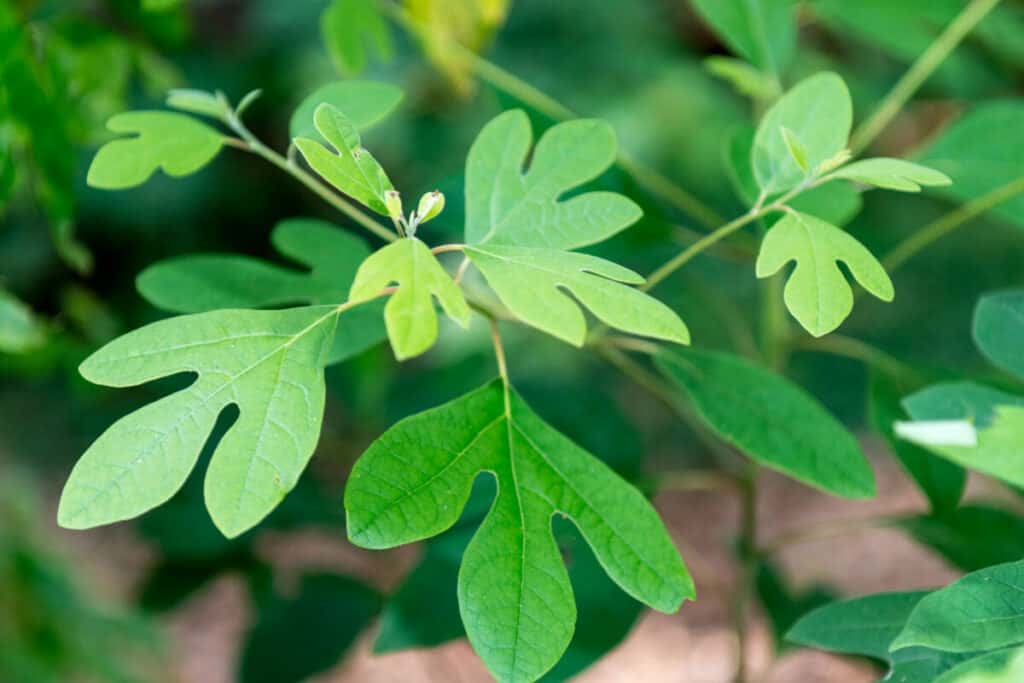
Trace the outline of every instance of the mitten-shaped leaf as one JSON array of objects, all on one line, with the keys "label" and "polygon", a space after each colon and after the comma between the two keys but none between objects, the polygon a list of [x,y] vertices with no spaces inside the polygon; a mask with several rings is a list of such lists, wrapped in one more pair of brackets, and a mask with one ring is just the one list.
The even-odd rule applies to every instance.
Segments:
[{"label": "mitten-shaped leaf", "polygon": [[723,353],[689,350],[685,352],[662,352],[655,357],[658,368],[692,400],[698,412],[711,428],[759,463],[832,494],[849,498],[867,498],[875,495],[874,475],[855,438],[815,400],[802,389],[781,376],[742,358]]},{"label": "mitten-shaped leaf", "polygon": [[776,274],[788,261],[796,261],[796,265],[784,289],[784,298],[787,308],[806,330],[815,336],[821,336],[835,330],[852,311],[854,294],[838,266],[840,261],[848,267],[853,276],[866,290],[884,301],[892,301],[894,294],[892,283],[883,267],[863,245],[843,230],[810,215],[792,211],[769,230],[762,243],[756,266],[757,278],[764,278]]},{"label": "mitten-shaped leaf", "polygon": [[637,490],[619,478],[609,468],[542,421],[511,388],[497,381],[461,398],[399,422],[372,445],[355,465],[345,493],[349,538],[358,545],[371,548],[386,548],[434,536],[454,525],[469,497],[474,478],[483,471],[496,477],[498,493],[493,506],[463,555],[458,589],[460,609],[470,642],[495,676],[503,681],[533,681],[554,665],[572,638],[576,614],[571,585],[550,528],[552,515],[562,513],[574,522],[611,578],[629,594],[658,610],[672,612],[694,594],[692,581],[653,508]]},{"label": "mitten-shaped leaf", "polygon": [[436,298],[448,316],[465,328],[469,324],[470,310],[459,288],[424,243],[413,237],[399,240],[383,248],[366,259],[358,270],[350,292],[350,302],[358,302],[372,298],[385,288],[397,282],[397,289],[385,305],[384,314],[387,331],[396,359],[403,360],[421,354],[432,346],[438,335],[438,322],[432,299]]},{"label": "mitten-shaped leaf", "polygon": [[561,290],[566,289],[598,318],[608,325],[631,333],[685,344],[689,342],[689,333],[684,323],[671,309],[652,297],[623,283],[642,284],[644,279],[634,272],[611,262],[585,254],[524,247],[487,245],[467,248],[466,255],[483,274],[504,305],[524,322],[577,346],[583,346],[586,334],[586,321],[578,303]]},{"label": "mitten-shaped leaf", "polygon": [[356,125],[338,108],[330,104],[320,104],[316,109],[313,116],[315,128],[333,148],[334,153],[319,142],[309,138],[296,138],[294,142],[311,168],[336,188],[379,214],[389,215],[385,204],[385,193],[394,188],[383,169],[373,156],[361,146],[361,139]]},{"label": "mitten-shaped leaf", "polygon": [[133,517],[168,500],[183,485],[222,410],[234,403],[241,413],[216,448],[205,478],[205,499],[213,521],[226,536],[236,536],[254,526],[276,506],[297,481],[318,441],[325,394],[322,366],[338,319],[339,307],[308,307],[278,311],[216,311],[156,322],[114,340],[87,359],[80,368],[84,377],[95,383],[118,387],[130,386],[181,373],[194,373],[198,376],[190,386],[142,408],[117,421],[96,440],[77,463],[63,490],[58,515],[60,525],[70,528],[87,528]]},{"label": "mitten-shaped leaf", "polygon": [[615,133],[607,123],[596,120],[576,120],[554,126],[543,135],[534,150],[529,171],[523,174],[523,166],[529,153],[532,136],[529,120],[524,112],[516,110],[502,113],[484,127],[470,149],[466,169],[466,241],[472,244],[509,245],[572,249],[602,241],[638,220],[642,212],[636,204],[624,196],[608,192],[589,192],[561,201],[561,195],[598,176],[613,162],[616,152]]},{"label": "mitten-shaped leaf", "polygon": [[124,189],[142,184],[158,170],[162,170],[169,176],[178,177],[190,174],[203,167],[217,155],[224,143],[224,136],[213,128],[184,114],[161,111],[138,111],[119,114],[108,120],[107,127],[115,133],[135,133],[134,137],[113,140],[100,147],[88,171],[87,181],[90,186],[105,189]]},{"label": "mitten-shaped leaf", "polygon": [[942,172],[901,159],[887,158],[873,158],[851,163],[842,167],[833,173],[835,177],[847,179],[885,189],[908,192],[919,192],[922,186],[946,186],[952,183],[951,179]]},{"label": "mitten-shaped leaf", "polygon": [[[822,73],[803,80],[783,96],[766,112],[757,129],[751,158],[755,177],[762,190],[768,195],[785,191],[816,175],[822,164],[842,151],[846,146],[852,123],[852,106],[849,93],[843,80],[835,73]],[[785,131],[800,141],[806,154],[802,168],[790,151]]]}]

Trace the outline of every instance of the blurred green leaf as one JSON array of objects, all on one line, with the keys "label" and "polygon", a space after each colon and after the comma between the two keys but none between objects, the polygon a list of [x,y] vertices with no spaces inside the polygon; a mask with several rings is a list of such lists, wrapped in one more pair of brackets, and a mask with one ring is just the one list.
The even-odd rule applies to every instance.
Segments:
[{"label": "blurred green leaf", "polygon": [[0,289],[0,352],[13,353],[21,353],[38,347],[45,341],[46,333],[45,325],[32,311],[26,304],[5,290]]},{"label": "blurred green leaf", "polygon": [[694,7],[715,30],[732,50],[759,68],[777,77],[784,71],[794,52],[796,41],[796,18],[793,0],[693,0]]},{"label": "blurred green leaf", "polygon": [[901,521],[900,526],[911,534],[915,540],[933,549],[956,567],[965,571],[975,571],[993,565],[1024,558],[1024,518],[1010,511],[985,505],[967,505],[962,507],[937,514],[910,517]]},{"label": "blurred green leaf", "polygon": [[784,652],[790,647],[786,641],[786,635],[802,615],[831,602],[836,598],[835,594],[827,588],[815,585],[799,592],[794,590],[786,583],[785,578],[773,565],[767,562],[761,562],[758,567],[755,583],[760,606],[767,617],[771,627],[776,652]]},{"label": "blurred green leaf", "polygon": [[937,678],[933,683],[1018,683],[1024,679],[1024,651],[1019,648],[1005,648],[972,658],[950,669]]},{"label": "blurred green leaf", "polygon": [[321,104],[327,104],[342,112],[357,130],[365,131],[389,115],[401,102],[404,96],[401,89],[387,83],[372,81],[337,81],[320,87],[301,102],[292,115],[289,125],[290,138],[313,137],[316,133],[314,114]]},{"label": "blurred green leaf", "polygon": [[226,103],[212,93],[194,89],[172,89],[168,94],[166,101],[167,106],[186,112],[203,115],[219,120],[223,119],[230,110]]},{"label": "blurred green leaf", "polygon": [[1011,290],[984,295],[976,306],[973,323],[973,336],[977,346],[984,356],[996,366],[1024,380],[1024,290]]},{"label": "blurred green leaf", "polygon": [[709,72],[730,83],[737,92],[756,101],[770,101],[780,94],[780,86],[777,80],[769,77],[743,60],[718,56],[712,56],[703,61]]},{"label": "blurred green leaf", "polygon": [[386,60],[390,58],[392,50],[390,33],[386,22],[380,13],[375,0],[332,0],[321,16],[320,22],[321,36],[327,50],[338,71],[346,75],[357,75],[363,71],[367,64],[369,51],[373,50],[379,58]]}]

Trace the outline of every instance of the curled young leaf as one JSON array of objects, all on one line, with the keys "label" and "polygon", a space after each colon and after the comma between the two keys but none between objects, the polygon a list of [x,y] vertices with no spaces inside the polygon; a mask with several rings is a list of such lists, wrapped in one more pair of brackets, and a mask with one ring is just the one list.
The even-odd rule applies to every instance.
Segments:
[{"label": "curled young leaf", "polygon": [[787,308],[806,330],[815,336],[822,336],[836,329],[852,311],[854,294],[838,266],[839,262],[844,263],[857,281],[869,292],[884,301],[891,301],[894,296],[892,283],[882,266],[862,244],[843,230],[807,214],[791,212],[770,229],[763,241],[756,265],[756,276],[762,278],[772,276],[791,260],[797,263],[784,289],[784,298]]},{"label": "curled young leaf", "polygon": [[887,158],[872,158],[851,163],[838,169],[832,174],[838,178],[843,178],[885,189],[908,192],[919,192],[922,186],[946,186],[952,183],[951,179],[942,172],[901,159]]}]

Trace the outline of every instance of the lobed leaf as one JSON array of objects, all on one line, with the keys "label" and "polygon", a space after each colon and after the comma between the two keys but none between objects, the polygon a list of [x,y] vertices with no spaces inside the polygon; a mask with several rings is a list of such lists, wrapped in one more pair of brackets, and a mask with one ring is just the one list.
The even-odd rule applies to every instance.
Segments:
[{"label": "lobed leaf", "polygon": [[759,463],[829,493],[848,498],[870,498],[876,494],[872,471],[853,436],[815,400],[802,389],[770,371],[742,358],[719,352],[689,350],[685,352],[660,352],[654,359],[659,370],[692,400],[699,414],[713,430]]},{"label": "lobed leaf", "polygon": [[571,586],[551,531],[551,517],[557,513],[568,517],[577,527],[610,577],[630,595],[658,610],[672,612],[694,594],[692,580],[653,508],[640,493],[599,461],[542,421],[511,388],[496,381],[449,403],[398,422],[372,445],[354,466],[345,494],[349,539],[366,548],[386,548],[435,536],[455,524],[478,474],[486,471],[496,478],[498,492],[491,509],[464,553],[458,581],[459,608],[471,643],[493,674],[502,681],[533,681],[554,665],[570,643],[576,615]]},{"label": "lobed leaf", "polygon": [[397,108],[404,96],[402,89],[387,83],[373,81],[348,80],[332,82],[319,88],[301,102],[292,115],[289,125],[290,138],[313,137],[317,133],[314,118],[316,109],[323,104],[330,105],[342,112],[357,130],[364,131],[370,128],[386,117]]},{"label": "lobed leaf", "polygon": [[973,322],[973,336],[976,344],[984,356],[996,366],[1024,380],[1024,348],[1021,343],[1024,338],[1024,290],[1011,290],[984,295],[979,301],[975,310]]},{"label": "lobed leaf", "polygon": [[427,246],[415,237],[401,239],[383,248],[366,259],[358,269],[350,291],[350,302],[358,302],[375,298],[380,291],[397,282],[397,290],[392,294],[384,308],[384,317],[388,335],[396,358],[400,361],[421,354],[432,346],[438,335],[438,323],[431,297],[437,299],[448,316],[463,327],[469,326],[470,310],[461,291]]},{"label": "lobed leaf", "polygon": [[361,146],[361,140],[355,124],[338,108],[330,104],[320,104],[314,111],[314,124],[316,129],[335,150],[331,151],[319,142],[309,138],[297,138],[293,141],[310,167],[336,188],[379,214],[389,215],[385,202],[385,193],[394,189],[384,170],[372,155]]},{"label": "lobed leaf", "polygon": [[482,247],[468,247],[465,254],[481,272],[505,306],[524,322],[576,346],[582,346],[586,336],[586,322],[579,305],[561,290],[567,290],[599,319],[610,326],[631,333],[685,344],[689,342],[689,334],[685,325],[671,309],[652,297],[625,284],[642,284],[643,278],[634,272],[608,261],[585,254],[524,247],[486,245]]},{"label": "lobed leaf", "polygon": [[466,239],[469,244],[533,247],[568,250],[599,242],[619,232],[639,219],[642,213],[636,204],[624,196],[609,192],[586,192],[561,202],[561,195],[598,176],[612,164],[616,154],[615,133],[606,122],[595,120],[576,120],[556,125],[544,133],[534,149],[529,170],[524,175],[523,165],[529,153],[532,136],[529,120],[522,110],[513,110],[501,114],[484,127],[470,149],[466,167]]},{"label": "lobed leaf", "polygon": [[894,296],[892,283],[882,266],[862,244],[843,230],[807,214],[792,211],[769,230],[762,243],[756,266],[757,278],[773,276],[789,261],[796,261],[796,265],[785,286],[784,297],[787,308],[806,330],[817,338],[835,330],[853,309],[853,292],[838,266],[840,261],[846,265],[855,279],[869,292],[884,301],[891,301]]},{"label": "lobed leaf", "polygon": [[[849,93],[843,80],[836,74],[827,72],[812,76],[800,82],[779,99],[765,114],[757,129],[751,154],[751,164],[759,187],[768,195],[788,190],[816,175],[821,165],[845,149],[852,124],[852,106]],[[805,171],[790,152],[784,129],[800,140],[806,152]]]},{"label": "lobed leaf", "polygon": [[87,181],[90,186],[103,189],[123,189],[140,185],[146,181],[158,170],[163,170],[168,176],[179,177],[191,174],[203,167],[215,157],[224,144],[224,136],[213,128],[184,114],[162,111],[136,111],[118,114],[108,121],[107,126],[112,132],[125,134],[134,133],[134,137],[116,139],[105,144],[98,151],[89,168]]},{"label": "lobed leaf", "polygon": [[191,385],[119,419],[92,444],[75,466],[62,492],[57,521],[66,528],[88,528],[134,517],[168,500],[184,483],[221,412],[236,404],[241,414],[218,444],[205,477],[205,499],[214,523],[228,538],[240,535],[263,519],[295,485],[318,441],[325,394],[322,368],[340,311],[337,307],[324,306],[272,311],[224,310],[158,321],[115,339],[81,363],[81,375],[94,383],[118,387],[131,386],[182,373],[198,375]]},{"label": "lobed leaf", "polygon": [[946,186],[952,183],[951,179],[942,172],[901,159],[887,158],[872,158],[851,163],[836,170],[832,175],[885,189],[908,192],[919,192],[922,186]]}]

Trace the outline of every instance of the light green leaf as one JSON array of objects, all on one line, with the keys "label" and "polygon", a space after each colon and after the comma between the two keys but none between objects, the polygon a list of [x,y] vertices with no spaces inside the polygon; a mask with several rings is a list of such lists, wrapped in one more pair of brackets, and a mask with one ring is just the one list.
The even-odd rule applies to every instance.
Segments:
[{"label": "light green leaf", "polygon": [[1018,648],[1004,648],[972,658],[950,669],[934,680],[934,683],[1020,683],[1024,678],[1024,649]]},{"label": "light green leaf", "polygon": [[568,517],[579,529],[609,576],[630,595],[658,610],[672,612],[694,594],[692,580],[653,508],[637,490],[618,477],[613,471],[542,421],[513,390],[497,381],[452,402],[401,421],[376,441],[354,466],[345,494],[349,539],[366,548],[388,548],[434,536],[451,527],[459,517],[477,475],[486,471],[496,478],[498,493],[492,508],[463,555],[458,590],[461,615],[471,644],[499,681],[534,681],[557,662],[572,638],[576,614],[571,585],[551,530],[551,517],[559,513]]},{"label": "light green leaf", "polygon": [[332,60],[339,72],[346,75],[358,75],[365,67],[368,60],[367,54],[370,49],[374,50],[379,58],[386,60],[390,58],[392,51],[391,39],[387,24],[373,0],[332,0],[330,5],[322,13],[320,21],[321,37]]},{"label": "light green leaf", "polygon": [[45,341],[45,328],[42,322],[25,303],[5,290],[0,289],[0,352],[13,353],[21,353],[37,347]]},{"label": "light green leaf", "polygon": [[216,447],[205,478],[205,499],[214,523],[228,538],[239,535],[261,521],[295,485],[318,440],[325,396],[322,366],[338,319],[338,307],[308,307],[278,311],[224,310],[169,319],[153,323],[114,340],[89,357],[79,369],[85,378],[95,383],[117,387],[131,386],[182,373],[197,373],[197,379],[186,388],[142,408],[115,422],[92,444],[73,469],[59,502],[58,521],[65,528],[89,528],[134,517],[168,500],[184,483],[221,412],[235,404],[241,414]]},{"label": "light green leaf", "polygon": [[[995,190],[1024,176],[1021,161],[1024,157],[1024,104],[1019,100],[1007,100],[981,104],[975,107],[943,131],[934,143],[919,156],[920,161],[948,175],[954,183],[941,191],[952,198],[962,201],[972,200]],[[1024,193],[1008,199],[992,209],[992,213],[1017,226],[1024,227]]]},{"label": "light green leaf", "polygon": [[951,179],[939,171],[904,160],[891,158],[874,158],[854,162],[840,168],[832,174],[836,177],[849,179],[853,181],[886,189],[908,192],[919,192],[922,186],[946,186],[952,183]]},{"label": "light green leaf", "polygon": [[169,92],[166,102],[167,106],[186,112],[208,116],[221,121],[229,111],[222,100],[212,93],[195,89],[174,89]]},{"label": "light green leaf", "polygon": [[704,59],[704,65],[710,73],[730,83],[737,92],[755,100],[770,101],[779,95],[780,86],[777,80],[767,75],[743,60],[719,56],[715,56]]},{"label": "light green leaf", "polygon": [[796,20],[793,0],[693,0],[694,7],[725,41],[731,49],[759,68],[776,76],[784,70],[793,55],[796,42]]},{"label": "light green leaf", "polygon": [[979,349],[994,365],[1024,380],[1024,290],[1012,290],[989,294],[982,297],[976,306],[973,323],[973,337]]},{"label": "light green leaf", "polygon": [[315,109],[314,122],[317,131],[334,147],[334,153],[319,142],[309,138],[296,138],[294,142],[311,168],[338,189],[379,214],[389,215],[385,204],[385,192],[394,189],[384,170],[372,155],[361,146],[361,140],[356,126],[341,110],[330,104],[321,104]]},{"label": "light green leaf", "polygon": [[883,301],[891,301],[894,296],[892,283],[882,266],[862,244],[843,230],[807,214],[791,212],[769,230],[762,243],[756,266],[757,278],[774,276],[789,260],[797,263],[785,286],[784,297],[787,308],[806,330],[815,336],[821,336],[835,330],[853,309],[853,293],[838,265],[843,262],[856,280],[869,292]]},{"label": "light green leaf", "polygon": [[107,122],[107,128],[116,133],[136,133],[134,137],[117,139],[107,143],[99,149],[88,171],[87,181],[90,186],[105,189],[124,189],[142,184],[158,170],[163,170],[168,176],[179,177],[193,173],[211,161],[223,146],[224,136],[214,129],[184,114],[162,111],[138,111],[118,114]]},{"label": "light green leaf", "polygon": [[464,328],[469,325],[470,311],[461,291],[424,243],[413,237],[401,239],[379,250],[364,261],[357,271],[350,293],[350,301],[357,302],[373,298],[386,288],[397,282],[397,289],[390,297],[384,309],[385,323],[394,354],[398,360],[404,360],[423,353],[433,345],[438,335],[438,321],[431,297],[437,298],[447,315]]},{"label": "light green leaf", "polygon": [[[799,83],[784,95],[765,113],[756,132],[751,156],[754,175],[760,188],[769,195],[788,190],[816,175],[820,166],[846,148],[852,122],[852,105],[846,85],[838,75],[826,72],[807,78]],[[806,171],[799,167],[788,147],[781,128],[789,129],[803,144],[806,150]]]},{"label": "light green leaf", "polygon": [[[524,322],[576,346],[582,346],[586,336],[586,321],[579,304],[583,305],[605,324],[630,333],[684,344],[689,343],[689,332],[675,312],[654,298],[625,284],[643,284],[643,278],[630,270],[591,255],[525,247],[488,245],[480,247],[470,247],[465,250],[466,256],[479,269],[504,305]],[[578,303],[564,293],[563,288],[572,293]]]},{"label": "light green leaf", "polygon": [[989,566],[1024,558],[1024,518],[1012,512],[996,507],[974,504],[926,516],[914,516],[901,520],[899,526],[909,532],[916,541],[933,549],[953,565],[965,571],[975,571]]},{"label": "light green leaf", "polygon": [[386,117],[397,108],[404,96],[400,88],[384,82],[352,80],[354,81],[338,81],[322,86],[304,99],[295,110],[288,125],[291,138],[312,137],[316,134],[314,119],[315,110],[322,104],[329,104],[343,113],[357,130],[365,131]]},{"label": "light green leaf", "polygon": [[616,140],[614,132],[607,123],[597,120],[575,120],[553,126],[541,137],[534,150],[529,171],[523,175],[523,166],[529,153],[532,136],[529,120],[521,109],[502,113],[484,127],[470,149],[466,167],[466,239],[467,243],[543,247],[553,249],[573,249],[601,241],[619,232],[639,219],[642,213],[636,204],[624,196],[609,192],[588,192],[560,202],[561,195],[600,175],[616,158]]},{"label": "light green leaf", "polygon": [[990,567],[970,574],[949,586],[931,593],[919,602],[912,612],[905,627],[889,649],[893,651],[912,646],[922,646],[948,652],[964,652],[993,649],[1024,642],[1024,560]]},{"label": "light green leaf", "polygon": [[832,652],[865,656],[884,661],[890,661],[889,646],[902,629],[913,609],[927,595],[927,591],[881,593],[838,601],[814,610],[800,619],[785,637],[791,642]]},{"label": "light green leaf", "polygon": [[655,359],[660,371],[689,397],[701,416],[713,430],[759,463],[827,492],[847,498],[869,498],[875,495],[874,478],[870,467],[854,437],[815,400],[802,389],[780,376],[747,360],[725,353],[690,350],[683,352],[660,352]]},{"label": "light green leaf", "polygon": [[807,150],[796,134],[784,126],[781,126],[780,131],[792,159],[803,172],[807,173],[809,169],[807,158]]},{"label": "light green leaf", "polygon": [[[137,288],[145,299],[161,309],[178,313],[194,313],[226,308],[258,308],[279,306],[285,304],[338,304],[346,301],[358,266],[370,253],[365,241],[323,221],[299,218],[282,221],[274,229],[270,239],[280,253],[310,268],[308,272],[295,271],[258,259],[243,256],[202,254],[179,257],[160,262],[144,270],[137,278]],[[332,364],[348,358],[386,338],[382,315],[384,302],[373,301],[347,311],[344,325],[338,329],[326,362]]]}]

